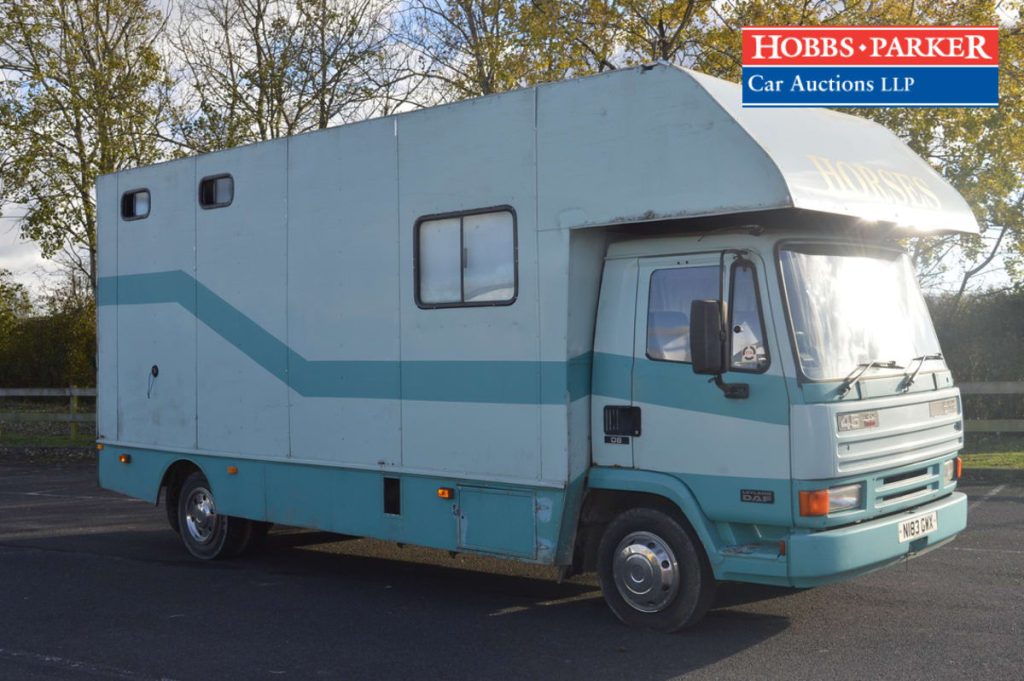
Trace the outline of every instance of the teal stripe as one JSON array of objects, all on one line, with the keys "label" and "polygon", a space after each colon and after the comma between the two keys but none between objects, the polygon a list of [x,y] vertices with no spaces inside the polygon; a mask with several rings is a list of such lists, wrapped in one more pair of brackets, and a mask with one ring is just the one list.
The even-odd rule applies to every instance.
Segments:
[{"label": "teal stripe", "polygon": [[[566,368],[569,396],[570,402],[591,395],[591,384],[593,357],[593,353],[588,352],[570,359]],[[559,377],[557,375],[545,380],[546,385],[549,379],[554,384]]]},{"label": "teal stripe", "polygon": [[686,388],[707,379],[693,374],[689,364],[637,360],[635,370],[633,357],[600,353],[585,353],[566,361],[355,361],[306,359],[193,277],[181,270],[100,278],[97,295],[99,306],[176,303],[260,366],[303,396],[515,404],[565,404],[593,393],[628,401],[635,398],[639,402],[773,423],[788,424],[788,401],[782,377],[743,374],[741,380],[752,384],[750,400],[705,399],[702,392]]},{"label": "teal stripe", "polygon": [[632,397],[631,385],[632,381],[633,358],[621,355],[595,352],[593,362],[594,366],[592,382],[593,394],[629,401]]},{"label": "teal stripe", "polygon": [[785,380],[782,376],[731,372],[724,377],[727,381],[748,383],[750,387],[750,398],[740,400],[727,399],[717,391],[713,391],[709,400],[708,377],[694,374],[690,364],[639,359],[603,353],[594,353],[593,393],[619,400],[643,403],[780,425],[789,424],[789,403]]},{"label": "teal stripe", "polygon": [[[276,338],[239,310],[228,303],[202,284],[191,280],[195,285],[196,317],[216,333],[240,349],[254,361],[280,380],[288,383],[289,357],[290,350],[286,344]],[[301,359],[297,354],[292,353],[294,357]]]},{"label": "teal stripe", "polygon": [[537,369],[551,363],[543,362],[491,361],[416,361],[402,363],[402,398],[409,400],[430,400],[463,402],[538,403],[549,404],[565,402],[565,363],[552,363],[563,372],[562,389],[557,391],[552,388],[546,396],[541,389],[541,372]]},{"label": "teal stripe", "polygon": [[224,299],[182,270],[100,278],[97,295],[99,305],[178,304],[260,366],[303,396],[522,404],[562,404],[589,395],[591,355],[586,353],[567,361],[369,361],[307,360]]},{"label": "teal stripe", "polygon": [[291,387],[306,397],[340,397],[382,399],[399,399],[401,395],[401,367],[398,361],[309,361],[289,349],[290,373],[287,380]]}]

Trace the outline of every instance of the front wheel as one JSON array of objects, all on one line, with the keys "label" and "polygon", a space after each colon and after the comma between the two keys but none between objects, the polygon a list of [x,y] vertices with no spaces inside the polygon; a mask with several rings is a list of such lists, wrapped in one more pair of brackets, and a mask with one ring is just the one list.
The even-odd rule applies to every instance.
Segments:
[{"label": "front wheel", "polygon": [[702,618],[712,603],[715,590],[715,581],[701,545],[688,529],[670,515],[652,508],[635,508],[622,513],[611,522],[603,533],[598,550],[598,574],[603,595],[609,607],[621,621],[630,626],[670,632],[695,624]]},{"label": "front wheel", "polygon": [[177,516],[179,533],[186,548],[193,556],[205,560],[233,557],[243,552],[249,544],[252,537],[252,522],[246,519],[223,515],[217,512],[215,499],[207,480],[201,472],[195,470],[185,481],[178,495]]}]

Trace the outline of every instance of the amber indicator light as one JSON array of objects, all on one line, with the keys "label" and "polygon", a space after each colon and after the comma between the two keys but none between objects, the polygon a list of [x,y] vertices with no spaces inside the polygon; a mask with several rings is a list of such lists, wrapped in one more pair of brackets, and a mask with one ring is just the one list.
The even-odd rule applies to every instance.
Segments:
[{"label": "amber indicator light", "polygon": [[829,497],[828,490],[818,490],[814,491],[800,491],[799,497],[800,516],[823,516],[828,515],[829,509]]}]

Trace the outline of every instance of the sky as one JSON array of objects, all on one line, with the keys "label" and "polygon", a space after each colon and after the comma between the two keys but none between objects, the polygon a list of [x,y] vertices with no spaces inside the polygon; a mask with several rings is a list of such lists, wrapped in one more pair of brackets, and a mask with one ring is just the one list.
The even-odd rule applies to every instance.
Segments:
[{"label": "sky", "polygon": [[0,217],[0,268],[12,271],[14,281],[24,284],[34,296],[40,294],[46,286],[48,278],[59,272],[60,268],[54,263],[43,258],[40,250],[34,242],[21,240],[18,225],[14,219],[7,217]]}]

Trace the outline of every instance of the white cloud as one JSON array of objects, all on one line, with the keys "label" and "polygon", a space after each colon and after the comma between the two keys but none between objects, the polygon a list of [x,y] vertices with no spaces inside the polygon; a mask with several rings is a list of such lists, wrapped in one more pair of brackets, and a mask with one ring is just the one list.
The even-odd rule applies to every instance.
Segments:
[{"label": "white cloud", "polygon": [[44,290],[47,281],[60,271],[60,267],[52,261],[44,259],[37,244],[20,238],[20,230],[16,220],[8,217],[2,217],[0,221],[0,268],[12,271],[14,280],[25,285],[33,294],[38,295]]}]

